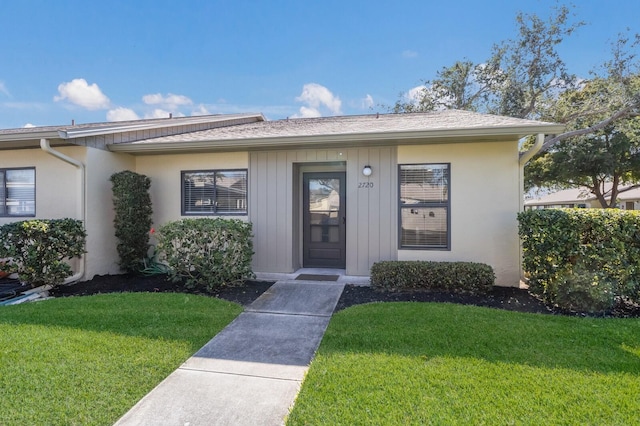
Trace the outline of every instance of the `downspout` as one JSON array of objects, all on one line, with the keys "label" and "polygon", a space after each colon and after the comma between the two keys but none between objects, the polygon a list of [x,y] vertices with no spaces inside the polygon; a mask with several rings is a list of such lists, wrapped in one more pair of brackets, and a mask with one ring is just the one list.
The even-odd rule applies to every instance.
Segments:
[{"label": "downspout", "polygon": [[[529,160],[538,153],[539,153],[544,143],[545,137],[544,133],[538,133],[535,144],[528,150],[519,156],[519,181],[520,179],[519,188],[519,212],[524,211],[524,167]],[[527,282],[524,276],[524,271],[522,262],[523,258],[522,243],[519,244],[520,274],[520,287],[527,286]]]},{"label": "downspout", "polygon": [[[86,213],[85,200],[85,179],[86,175],[85,166],[83,163],[60,152],[55,150],[51,147],[48,139],[42,138],[40,141],[40,146],[43,151],[63,161],[76,167],[80,175],[78,190],[77,216],[85,226]],[[68,284],[79,280],[85,275],[85,267],[86,259],[84,253],[80,258],[79,267],[79,271],[72,276],[67,278],[62,284]]]}]

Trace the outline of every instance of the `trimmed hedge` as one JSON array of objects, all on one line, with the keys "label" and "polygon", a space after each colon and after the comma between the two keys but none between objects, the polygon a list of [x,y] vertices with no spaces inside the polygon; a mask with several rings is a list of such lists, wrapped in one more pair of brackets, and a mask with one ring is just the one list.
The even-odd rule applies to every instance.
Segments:
[{"label": "trimmed hedge", "polygon": [[152,205],[149,193],[151,181],[147,176],[130,171],[122,171],[111,175],[113,198],[115,214],[114,223],[115,235],[118,239],[117,250],[120,260],[119,264],[122,269],[128,272],[137,272],[145,267],[144,261],[149,249],[149,234],[152,224]]},{"label": "trimmed hedge", "polygon": [[389,290],[404,290],[429,289],[442,290],[459,293],[486,294],[493,288],[495,281],[495,275],[493,269],[488,265],[480,263],[466,262],[401,261],[383,261],[372,264],[371,273],[371,285],[375,288]]},{"label": "trimmed hedge", "polygon": [[169,269],[168,274],[173,281],[183,281],[188,288],[197,288],[210,292],[219,287],[240,284],[245,280],[254,277],[251,267],[251,262],[253,253],[251,236],[252,224],[235,219],[209,218],[200,218],[196,219],[185,219],[168,223],[162,226],[155,234],[158,240],[157,249],[163,257]]},{"label": "trimmed hedge", "polygon": [[530,291],[538,295],[546,302],[567,309],[591,312],[601,311],[613,307],[614,297],[624,297],[640,303],[640,212],[611,209],[545,209],[527,211],[518,214],[519,230],[523,248],[523,265],[529,279]]},{"label": "trimmed hedge", "polygon": [[82,222],[74,219],[57,219],[53,220],[29,220],[15,222],[0,226],[0,258],[6,258],[10,259],[9,263],[3,265],[3,271],[12,273],[17,272],[20,281],[27,283],[34,287],[45,285],[55,286],[63,283],[66,278],[72,275],[72,270],[66,260],[82,256],[85,252],[85,241],[86,235]]}]

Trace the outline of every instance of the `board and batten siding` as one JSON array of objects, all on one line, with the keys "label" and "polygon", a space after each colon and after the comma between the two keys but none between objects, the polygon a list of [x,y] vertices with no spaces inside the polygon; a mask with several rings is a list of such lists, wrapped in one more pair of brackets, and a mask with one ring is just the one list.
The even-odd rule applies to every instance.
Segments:
[{"label": "board and batten siding", "polygon": [[[351,275],[369,275],[370,265],[379,260],[392,260],[396,258],[397,222],[397,180],[395,147],[373,147],[365,148],[327,149],[323,150],[307,149],[250,153],[249,188],[249,219],[253,224],[255,254],[253,264],[254,270],[258,272],[279,272],[290,273],[302,267],[302,173],[308,171],[346,171],[346,274]],[[370,165],[374,171],[368,179],[361,174],[364,165]]]}]

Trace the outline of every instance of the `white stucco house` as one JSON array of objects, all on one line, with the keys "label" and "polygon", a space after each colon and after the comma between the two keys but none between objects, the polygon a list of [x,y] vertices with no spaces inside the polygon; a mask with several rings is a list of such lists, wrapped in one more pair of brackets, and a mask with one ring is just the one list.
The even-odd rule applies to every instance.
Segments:
[{"label": "white stucco house", "polygon": [[34,217],[51,219],[69,217],[83,220],[87,231],[87,255],[74,267],[83,280],[98,275],[119,273],[113,225],[114,215],[109,177],[117,171],[130,170],[150,176],[155,228],[171,220],[196,216],[227,216],[252,221],[254,234],[254,272],[291,273],[303,267],[343,268],[347,275],[366,276],[373,262],[384,260],[478,261],[493,266],[500,286],[517,286],[520,279],[520,254],[516,214],[523,209],[522,167],[534,152],[519,155],[518,140],[527,135],[557,134],[564,129],[561,125],[453,110],[429,113],[367,115],[269,121],[261,114],[219,115],[0,130],[0,224]]}]

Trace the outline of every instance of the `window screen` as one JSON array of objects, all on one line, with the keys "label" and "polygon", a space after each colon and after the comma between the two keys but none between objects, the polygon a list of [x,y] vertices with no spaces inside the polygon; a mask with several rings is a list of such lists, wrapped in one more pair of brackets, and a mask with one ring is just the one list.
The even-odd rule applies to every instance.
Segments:
[{"label": "window screen", "polygon": [[400,201],[400,248],[433,249],[450,249],[450,204],[449,200],[450,180],[450,164],[416,164],[416,165],[399,165]]},{"label": "window screen", "polygon": [[207,171],[188,171],[182,172],[182,215],[208,215],[247,214],[247,170],[209,170]]},{"label": "window screen", "polygon": [[35,168],[29,168],[27,169],[0,169],[0,216],[35,216]]}]

